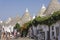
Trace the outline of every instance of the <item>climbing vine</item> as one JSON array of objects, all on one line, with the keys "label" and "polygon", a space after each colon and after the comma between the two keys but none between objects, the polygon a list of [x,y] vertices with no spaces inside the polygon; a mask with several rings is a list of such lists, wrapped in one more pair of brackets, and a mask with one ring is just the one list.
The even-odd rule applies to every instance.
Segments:
[{"label": "climbing vine", "polygon": [[51,16],[45,17],[40,17],[40,16],[35,18],[34,20],[30,21],[28,23],[24,23],[26,24],[26,27],[30,27],[32,25],[37,26],[39,24],[44,24],[49,26],[53,24],[54,23],[55,23],[60,20],[60,11],[56,11],[58,12],[54,12]]}]

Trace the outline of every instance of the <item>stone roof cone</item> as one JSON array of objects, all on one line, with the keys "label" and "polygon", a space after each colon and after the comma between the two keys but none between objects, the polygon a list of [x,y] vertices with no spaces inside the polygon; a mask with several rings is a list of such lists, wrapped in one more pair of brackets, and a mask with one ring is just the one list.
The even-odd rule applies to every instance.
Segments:
[{"label": "stone roof cone", "polygon": [[11,25],[13,26],[14,25],[19,21],[20,21],[20,16],[19,15],[15,15],[17,16],[12,18],[13,17],[9,17],[5,22],[5,24],[6,26]]},{"label": "stone roof cone", "polygon": [[20,16],[17,14],[15,18],[16,20],[20,20]]},{"label": "stone roof cone", "polygon": [[26,12],[28,12],[28,8],[26,8]]},{"label": "stone roof cone", "polygon": [[24,15],[22,17],[22,24],[23,24],[31,20],[31,18],[30,14],[28,10],[28,8],[26,8]]},{"label": "stone roof cone", "polygon": [[48,16],[52,14],[54,12],[60,10],[60,2],[59,4],[58,0],[51,0],[51,1],[46,10],[44,13],[47,17]]},{"label": "stone roof cone", "polygon": [[46,9],[45,5],[43,3],[42,8],[42,9]]},{"label": "stone roof cone", "polygon": [[42,17],[44,12],[45,12],[46,8],[44,4],[43,3],[41,10],[38,12],[37,17],[40,16]]},{"label": "stone roof cone", "polygon": [[27,7],[24,14],[22,17],[30,16],[28,9]]}]

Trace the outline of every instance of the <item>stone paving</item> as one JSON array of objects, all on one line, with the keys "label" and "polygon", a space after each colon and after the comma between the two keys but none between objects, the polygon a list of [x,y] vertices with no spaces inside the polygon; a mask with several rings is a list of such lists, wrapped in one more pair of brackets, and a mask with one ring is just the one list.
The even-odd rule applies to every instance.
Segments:
[{"label": "stone paving", "polygon": [[16,39],[11,39],[14,40],[32,40],[34,39],[24,38],[20,38]]},{"label": "stone paving", "polygon": [[[13,40],[32,40],[34,39],[26,38],[20,38],[16,39],[10,39]],[[1,40],[1,39],[0,38],[0,40]]]}]

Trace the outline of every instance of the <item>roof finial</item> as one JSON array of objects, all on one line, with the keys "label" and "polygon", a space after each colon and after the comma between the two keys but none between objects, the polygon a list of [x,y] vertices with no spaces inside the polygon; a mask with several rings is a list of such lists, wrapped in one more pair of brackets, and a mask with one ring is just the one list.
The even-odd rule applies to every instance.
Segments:
[{"label": "roof finial", "polygon": [[26,12],[28,12],[28,8],[26,8]]},{"label": "roof finial", "polygon": [[0,21],[0,23],[3,23],[3,21]]},{"label": "roof finial", "polygon": [[44,4],[43,3],[42,8],[45,8]]}]

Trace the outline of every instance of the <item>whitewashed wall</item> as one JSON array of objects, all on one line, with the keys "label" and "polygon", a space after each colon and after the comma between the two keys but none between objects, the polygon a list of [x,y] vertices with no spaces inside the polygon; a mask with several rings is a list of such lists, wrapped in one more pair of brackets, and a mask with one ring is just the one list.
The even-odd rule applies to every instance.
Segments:
[{"label": "whitewashed wall", "polygon": [[13,29],[14,27],[10,25],[8,26],[2,26],[2,28],[4,28],[5,33],[6,31],[9,32],[13,32]]},{"label": "whitewashed wall", "polygon": [[[56,32],[57,34],[56,29],[56,27],[60,27],[60,21],[56,22],[56,23],[51,25],[50,28],[50,39],[53,40],[53,37],[57,37]],[[52,26],[54,26],[54,30],[52,30]],[[52,36],[52,32],[54,32],[54,36]],[[60,30],[59,29],[59,31],[60,31]],[[60,33],[59,32],[59,34],[60,34]]]},{"label": "whitewashed wall", "polygon": [[40,34],[37,34],[37,30],[42,29],[42,32],[46,32],[45,33],[44,37],[45,35],[45,40],[47,40],[47,36],[48,26],[46,25],[37,25],[37,27],[33,26],[32,25],[32,30],[30,27],[29,31],[30,30],[29,32],[31,37],[32,33],[31,34],[33,28],[33,34],[37,36]]},{"label": "whitewashed wall", "polygon": [[[56,23],[51,25],[50,28],[50,39],[53,40],[53,37],[57,37],[56,32],[56,27],[58,27],[59,29],[59,33],[58,40],[60,40],[60,25],[60,21],[56,22]],[[43,30],[45,33],[45,40],[47,40],[47,35],[48,37],[47,32],[48,30],[49,32],[49,29],[47,25],[37,25],[37,27],[32,26],[34,32],[32,33],[36,34],[36,31],[39,29],[43,29]],[[52,26],[54,26],[54,30],[52,30]],[[52,36],[52,32],[54,32],[54,36]]]},{"label": "whitewashed wall", "polygon": [[60,20],[59,23],[59,33],[58,40],[60,40]]}]

